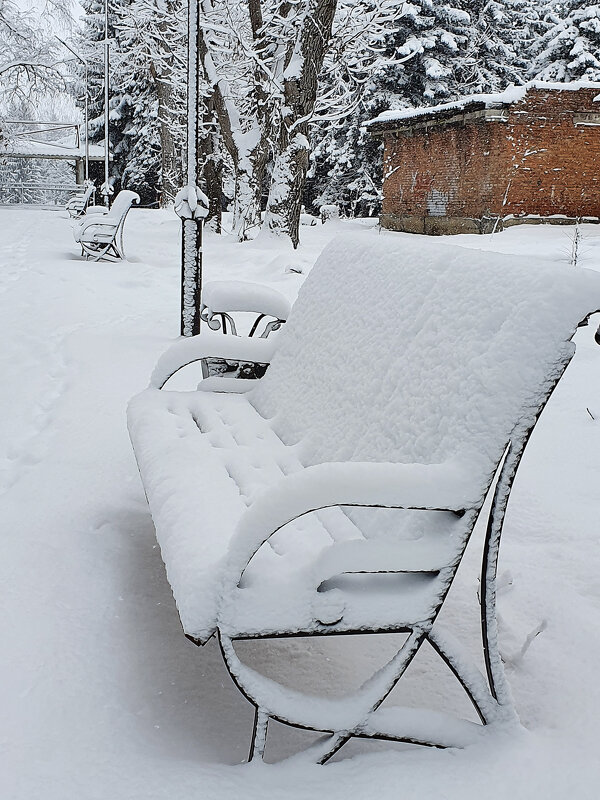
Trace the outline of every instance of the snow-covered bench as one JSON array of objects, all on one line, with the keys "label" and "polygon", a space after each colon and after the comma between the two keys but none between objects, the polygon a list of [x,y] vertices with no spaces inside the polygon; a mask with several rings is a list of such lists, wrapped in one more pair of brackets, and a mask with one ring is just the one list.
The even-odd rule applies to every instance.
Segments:
[{"label": "snow-covered bench", "polygon": [[[305,752],[322,764],[352,737],[374,737],[440,746],[461,746],[476,740],[487,729],[516,720],[498,652],[495,607],[495,580],[500,534],[513,479],[534,424],[574,353],[572,334],[600,305],[600,274],[425,241],[421,237],[367,235],[336,240],[326,248],[309,275],[277,341],[206,334],[178,342],[158,362],[150,387],[132,400],[129,409],[129,430],[185,635],[202,645],[217,633],[229,673],[257,710],[251,757],[263,755],[269,718],[327,734]],[[350,697],[316,699],[265,678],[239,659],[235,643],[241,639],[402,631],[407,637],[394,656]],[[485,675],[477,669],[437,619],[487,496],[492,496],[483,556],[480,596]],[[483,725],[434,710],[380,706],[427,641],[461,682]],[[192,392],[161,390],[181,365],[209,356],[271,362],[259,382],[210,377]],[[473,602],[477,603],[477,576],[472,574]]]},{"label": "snow-covered bench", "polygon": [[65,208],[71,217],[81,217],[85,212],[89,202],[95,190],[94,183],[90,181],[84,186],[84,190],[76,194],[67,201]]},{"label": "snow-covered bench", "polygon": [[329,220],[336,220],[340,218],[340,210],[338,205],[334,204],[325,204],[321,205],[319,210],[320,214],[321,221],[323,224]]},{"label": "snow-covered bench", "polygon": [[139,203],[139,195],[133,191],[123,190],[116,197],[108,213],[101,213],[94,209],[94,213],[88,213],[73,227],[74,240],[81,245],[82,253],[96,261],[105,258],[125,259],[123,243],[123,230],[126,217],[133,203]]},{"label": "snow-covered bench", "polygon": [[[250,337],[266,338],[272,333],[280,329],[281,325],[286,321],[290,311],[290,303],[281,293],[269,287],[245,281],[213,281],[203,285],[200,318],[212,330],[236,336],[244,333]],[[260,363],[218,358],[202,359],[202,373],[204,378],[214,375],[241,378],[261,378],[269,365]]]}]

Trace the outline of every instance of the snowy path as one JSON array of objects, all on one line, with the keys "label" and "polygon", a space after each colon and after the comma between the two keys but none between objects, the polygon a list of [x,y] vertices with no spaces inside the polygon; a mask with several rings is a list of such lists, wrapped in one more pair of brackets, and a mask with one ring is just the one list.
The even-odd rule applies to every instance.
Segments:
[{"label": "snowy path", "polygon": [[[126,243],[132,261],[125,264],[96,264],[80,261],[66,220],[60,212],[0,209],[0,302],[2,390],[0,394],[0,584],[2,588],[0,687],[0,799],[5,800],[110,800],[269,798],[414,798],[516,798],[561,800],[568,794],[580,800],[596,799],[600,780],[597,664],[600,654],[597,620],[600,606],[598,528],[600,461],[600,351],[583,330],[578,356],[540,426],[517,488],[503,548],[502,569],[513,581],[502,596],[503,650],[510,659],[509,676],[526,730],[511,741],[495,740],[459,752],[360,746],[339,755],[364,754],[323,768],[292,765],[245,769],[232,766],[245,758],[252,712],[230,682],[213,642],[200,651],[182,637],[126,432],[124,412],[128,398],[144,386],[156,356],[177,333],[178,269],[177,221],[162,212],[132,212]],[[284,268],[309,266],[335,227],[308,230],[308,243],[296,254],[269,243],[241,246],[207,236],[206,267],[208,277],[248,277],[271,283],[293,298],[302,278]],[[332,677],[334,656],[347,647],[343,680],[351,681],[377,657],[348,643],[307,647],[266,645],[253,659],[264,666],[279,648],[279,667],[315,691]],[[586,228],[589,258],[600,267],[600,232]],[[518,654],[528,633],[545,620],[546,626],[522,659]],[[304,734],[284,734],[273,752],[287,753]],[[324,676],[315,677],[312,658],[326,657]],[[466,637],[472,636],[474,622],[462,622]],[[555,252],[556,232],[546,240]],[[595,424],[585,409],[598,410]],[[497,241],[510,248],[509,236]]]}]

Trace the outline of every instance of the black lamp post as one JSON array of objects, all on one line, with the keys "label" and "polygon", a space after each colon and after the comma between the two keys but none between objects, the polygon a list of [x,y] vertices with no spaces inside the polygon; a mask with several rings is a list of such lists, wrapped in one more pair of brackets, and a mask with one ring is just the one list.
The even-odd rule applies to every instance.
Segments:
[{"label": "black lamp post", "polygon": [[202,282],[202,223],[208,212],[208,199],[197,186],[199,72],[197,39],[198,35],[198,0],[188,0],[188,69],[187,92],[187,185],[177,193],[175,201],[175,211],[182,220],[181,317],[180,332],[182,336],[192,336],[200,333],[201,286]]}]

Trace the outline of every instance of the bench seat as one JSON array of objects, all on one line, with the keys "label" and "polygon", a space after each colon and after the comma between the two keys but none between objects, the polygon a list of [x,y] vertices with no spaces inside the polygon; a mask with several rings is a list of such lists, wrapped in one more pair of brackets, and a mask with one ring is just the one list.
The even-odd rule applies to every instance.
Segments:
[{"label": "bench seat", "polygon": [[[219,592],[233,535],[244,512],[260,494],[277,485],[283,477],[304,470],[295,447],[285,444],[243,395],[220,392],[173,392],[150,389],[134,398],[129,409],[131,434],[134,438],[162,554],[185,633],[193,639],[204,643],[216,629]],[[461,528],[458,519],[449,513],[371,509],[360,518],[360,511],[328,508],[296,520],[271,537],[270,546],[262,549],[247,571],[243,590],[234,594],[220,618],[236,636],[272,635],[281,631],[314,631],[323,628],[313,617],[327,614],[328,598],[316,593],[320,580],[318,556],[330,549],[333,543],[379,536],[393,525],[402,530],[403,541],[409,544],[403,562],[410,553],[415,561],[415,547],[420,545],[429,571],[437,553],[440,565],[449,563],[449,527]],[[343,628],[367,628],[380,611],[382,587],[366,577],[355,579],[356,609],[345,608]],[[397,576],[392,591],[399,601],[403,582],[407,587],[407,619],[426,618],[431,610],[431,575],[417,577]],[[398,616],[403,606],[394,604],[385,611],[387,619],[380,619],[381,628],[404,629],[405,623]],[[216,489],[206,494],[195,489],[208,483]],[[384,555],[388,564],[393,554],[388,547]],[[419,597],[419,583],[424,587],[423,597]]]}]

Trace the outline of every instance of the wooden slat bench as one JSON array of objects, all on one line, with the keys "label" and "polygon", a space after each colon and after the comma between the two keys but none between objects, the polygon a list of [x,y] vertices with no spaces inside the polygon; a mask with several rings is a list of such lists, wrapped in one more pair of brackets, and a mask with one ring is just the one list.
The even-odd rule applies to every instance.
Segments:
[{"label": "wooden slat bench", "polygon": [[[600,305],[600,274],[444,245],[415,237],[366,235],[336,240],[320,255],[276,341],[206,334],[176,343],[158,363],[150,387],[130,402],[129,431],[185,634],[200,645],[216,634],[234,681],[257,708],[251,755],[263,756],[269,719],[325,733],[306,753],[323,763],[352,737],[376,737],[440,746],[464,745],[479,738],[488,727],[515,720],[498,652],[495,610],[495,575],[502,524],[514,476],[533,427],[574,352],[572,334]],[[317,700],[262,677],[238,658],[234,644],[240,639],[400,631],[407,636],[395,656],[352,696]],[[485,674],[480,672],[436,621],[485,500],[492,495],[483,559],[480,597]],[[460,680],[483,725],[436,711],[380,707],[426,641]],[[212,377],[188,393],[161,388],[181,366],[210,356],[271,363],[259,382]],[[472,575],[473,602],[477,604],[477,576]]]}]

